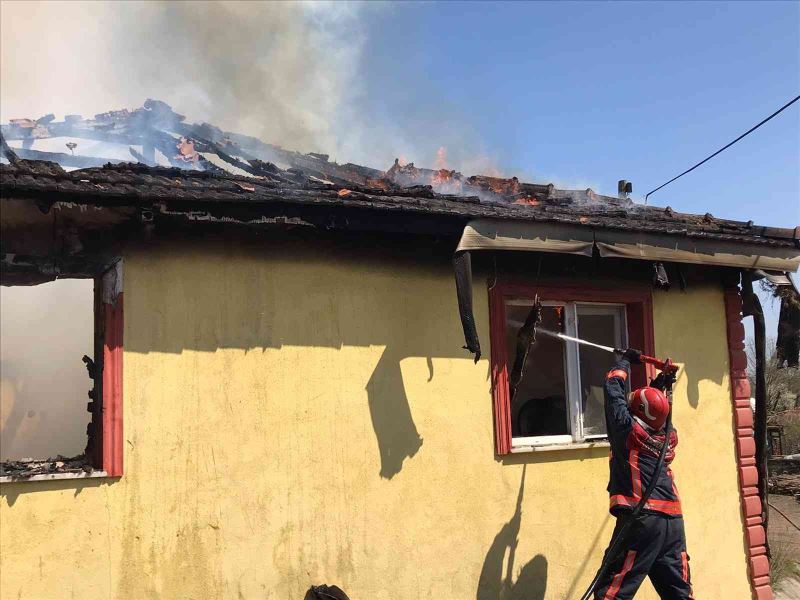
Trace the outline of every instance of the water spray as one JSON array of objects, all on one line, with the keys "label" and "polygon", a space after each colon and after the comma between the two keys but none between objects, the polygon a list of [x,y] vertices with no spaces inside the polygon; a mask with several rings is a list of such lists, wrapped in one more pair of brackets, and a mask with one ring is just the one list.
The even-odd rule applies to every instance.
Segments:
[{"label": "water spray", "polygon": [[577,343],[582,345],[586,345],[600,349],[610,353],[616,352],[620,353],[624,351],[592,342],[587,340],[584,340],[561,333],[552,331],[544,328],[539,327],[537,331],[551,337],[559,338],[560,339]]},{"label": "water spray", "polygon": [[[537,332],[566,341],[588,346],[593,347],[610,353],[625,354],[626,350],[603,345],[593,342],[546,329],[537,326]],[[650,364],[662,371],[674,374],[679,368],[668,359],[663,361],[653,357],[641,354],[640,359],[642,363]]]}]

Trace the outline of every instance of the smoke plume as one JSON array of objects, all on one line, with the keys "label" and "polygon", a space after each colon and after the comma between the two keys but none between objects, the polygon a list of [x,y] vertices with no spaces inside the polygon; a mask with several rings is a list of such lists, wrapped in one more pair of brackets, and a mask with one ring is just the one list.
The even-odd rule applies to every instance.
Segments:
[{"label": "smoke plume", "polygon": [[59,2],[1,3],[2,85],[0,93],[0,118],[37,117],[55,111],[90,116],[113,109],[139,107],[147,97],[162,99],[193,121],[207,121],[228,130],[247,133],[291,149],[336,152],[344,128],[352,125],[349,108],[358,94],[356,75],[364,39],[358,23],[366,5],[334,4],[230,2]]},{"label": "smoke plume", "polygon": [[292,150],[324,152],[340,162],[352,162],[385,169],[400,155],[422,167],[438,163],[466,174],[504,175],[458,107],[443,103],[424,81],[407,82],[408,105],[415,107],[413,114],[375,116],[368,108],[380,106],[381,98],[368,97],[364,86],[365,52],[373,12],[393,9],[380,3],[206,2],[5,2],[0,2],[0,121],[21,117],[36,118],[52,112],[60,119],[66,114],[79,114],[87,118],[109,110],[140,107],[147,97],[165,101],[191,122],[205,121],[229,131],[248,134]]},{"label": "smoke plume", "polygon": [[0,287],[0,331],[2,335],[0,346],[0,460],[54,457],[58,454],[72,456],[82,453],[87,443],[86,426],[91,417],[85,408],[89,399],[87,395],[93,384],[81,359],[83,355],[94,356],[93,280],[64,279],[35,286]]}]

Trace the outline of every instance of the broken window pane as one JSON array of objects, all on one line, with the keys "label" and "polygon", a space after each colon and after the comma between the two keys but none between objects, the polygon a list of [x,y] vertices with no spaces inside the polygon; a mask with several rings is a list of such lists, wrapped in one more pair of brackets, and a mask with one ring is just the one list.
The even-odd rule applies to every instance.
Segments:
[{"label": "broken window pane", "polygon": [[[583,437],[606,436],[604,409],[604,387],[605,377],[612,364],[611,355],[603,350],[584,345],[579,347],[580,380],[581,384],[581,404],[583,415]],[[624,308],[616,306],[582,305],[578,304],[577,309],[578,322],[577,327],[578,338],[616,348],[624,347]]]},{"label": "broken window pane", "polygon": [[[556,338],[538,334],[534,345],[530,348],[520,382],[511,403],[512,437],[570,435],[567,405],[567,392],[564,344]],[[513,300],[506,303],[506,342],[508,361],[508,369],[510,374],[517,352],[517,335],[531,310],[532,302],[527,300]],[[560,332],[564,331],[565,306],[543,306],[541,328]]]},{"label": "broken window pane", "polygon": [[0,287],[0,461],[28,458],[50,458],[59,455],[70,457],[83,454],[87,443],[86,427],[92,417],[87,410],[87,392],[94,386],[81,357],[94,357],[94,316],[93,279],[62,279],[35,286]]}]

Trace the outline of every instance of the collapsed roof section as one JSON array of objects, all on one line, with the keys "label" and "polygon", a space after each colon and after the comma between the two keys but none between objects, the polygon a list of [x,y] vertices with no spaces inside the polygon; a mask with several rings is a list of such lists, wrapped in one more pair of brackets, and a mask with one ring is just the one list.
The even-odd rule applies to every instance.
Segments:
[{"label": "collapsed roof section", "polygon": [[279,164],[283,169],[302,169],[310,176],[365,184],[369,177],[379,177],[383,172],[356,165],[330,163],[326,155],[291,152],[249,136],[224,131],[207,123],[195,124],[187,123],[184,116],[176,113],[164,102],[148,99],[141,108],[117,110],[99,114],[88,120],[78,115],[67,115],[63,121],[56,121],[52,114],[36,119],[14,119],[0,127],[4,139],[19,158],[56,162],[67,170],[131,162],[152,166],[174,167],[189,170],[258,177],[260,168],[251,164],[266,161]]},{"label": "collapsed roof section", "polygon": [[[699,216],[638,205],[628,199],[599,195],[591,190],[558,190],[551,184],[522,183],[515,177],[505,178],[476,175],[467,177],[453,170],[419,168],[412,163],[401,165],[398,160],[385,171],[350,163],[340,164],[330,161],[327,154],[292,152],[250,136],[224,131],[207,123],[191,124],[164,102],[148,99],[140,109],[109,111],[87,119],[71,114],[57,122],[52,114],[36,119],[15,119],[0,128],[3,139],[3,156],[56,163],[66,172],[90,168],[74,178],[52,171],[58,181],[87,181],[117,179],[131,185],[143,186],[139,195],[152,193],[162,177],[184,180],[161,191],[176,192],[188,186],[198,198],[226,189],[247,200],[269,199],[259,192],[273,189],[333,192],[353,202],[365,197],[437,200],[441,201],[419,203],[424,210],[448,209],[448,201],[463,206],[453,211],[472,217],[496,216],[510,219],[563,220],[597,226],[612,226],[615,220],[619,227],[638,229],[648,220],[656,230],[680,234],[740,236],[751,242],[797,239],[799,232],[717,219],[708,214]],[[204,178],[201,174],[216,174],[219,178]],[[24,167],[20,170],[35,172],[36,167]],[[147,173],[155,179],[141,180]],[[256,188],[248,198],[249,187]],[[90,169],[105,167],[101,172]],[[142,167],[164,167],[147,170]]]},{"label": "collapsed roof section", "polygon": [[[454,170],[417,168],[413,163],[401,165],[398,160],[385,171],[350,163],[342,164],[331,162],[326,154],[289,151],[251,136],[228,132],[207,123],[189,124],[165,102],[148,99],[141,108],[110,111],[86,120],[79,115],[67,115],[63,121],[56,121],[52,113],[36,119],[18,118],[0,127],[3,139],[19,159],[54,161],[67,170],[133,162],[149,166],[173,167],[191,171],[200,171],[249,177],[277,176],[279,171],[285,171],[293,181],[299,173],[311,180],[342,186],[360,186],[385,191],[428,186],[437,193],[475,197],[488,202],[506,202],[535,205],[550,199],[555,190],[554,186],[522,183],[515,177],[509,179],[477,175],[466,177]],[[560,198],[617,200],[596,195],[590,190],[562,191]]]},{"label": "collapsed roof section", "polygon": [[164,102],[148,99],[142,107],[131,111],[126,109],[97,114],[90,120],[77,115],[67,115],[63,121],[56,121],[52,113],[37,119],[20,118],[0,127],[5,147],[20,159],[53,161],[68,171],[114,164],[133,162],[145,165],[257,178],[267,177],[279,181],[307,181],[347,187],[358,186],[387,192],[423,186],[437,193],[477,198],[483,201],[535,205],[553,200],[617,201],[617,199],[597,195],[591,190],[559,191],[558,199],[554,198],[555,186],[522,183],[515,176],[509,179],[477,175],[466,177],[454,170],[418,168],[412,163],[401,165],[398,160],[386,171],[350,163],[342,164],[331,162],[326,154],[293,152],[250,136],[224,131],[208,123],[190,124]]},{"label": "collapsed roof section", "polygon": [[253,137],[224,131],[207,123],[191,124],[164,102],[148,99],[140,109],[110,111],[87,119],[70,114],[58,122],[52,114],[36,119],[14,119],[2,128],[3,192],[45,196],[57,191],[78,201],[113,197],[118,200],[127,197],[139,204],[171,198],[206,203],[288,203],[343,205],[389,211],[408,211],[457,217],[566,223],[595,228],[618,229],[773,246],[797,247],[800,229],[773,228],[701,215],[680,214],[672,210],[634,204],[628,199],[599,195],[590,190],[560,190],[551,185],[521,183],[516,177],[504,178],[477,175],[469,177],[448,169],[432,170],[396,162],[385,171],[359,165],[333,163],[326,154],[292,152]]}]

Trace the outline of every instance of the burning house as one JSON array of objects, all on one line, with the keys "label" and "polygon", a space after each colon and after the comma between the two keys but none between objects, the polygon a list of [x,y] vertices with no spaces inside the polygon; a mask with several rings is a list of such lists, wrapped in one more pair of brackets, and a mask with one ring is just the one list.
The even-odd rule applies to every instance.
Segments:
[{"label": "burning house", "polygon": [[[537,297],[545,327],[613,347],[633,346],[680,364],[673,411],[682,449],[673,465],[682,493],[696,594],[708,598],[771,598],[762,496],[767,415],[750,409],[742,319],[754,317],[757,339],[765,339],[754,282],[765,277],[787,290],[800,263],[800,229],[776,228],[636,204],[621,193],[619,197],[399,163],[384,170],[331,161],[327,155],[298,153],[206,124],[190,124],[163,102],[148,100],[142,108],[82,117],[18,119],[2,126],[2,283],[6,290],[82,279],[86,285],[87,343],[59,351],[57,340],[37,339],[35,347],[66,357],[85,377],[77,425],[81,451],[51,449],[39,456],[4,455],[0,483],[0,594],[1,598],[312,597],[311,585],[336,584],[352,598],[572,598],[590,581],[612,527],[605,491],[609,454],[602,409],[602,383],[611,358],[599,351],[544,338],[525,348],[527,359],[509,389],[521,330]],[[3,351],[3,444],[47,435],[15,405],[19,365]],[[784,358],[797,365],[797,330],[783,322]],[[655,373],[641,365],[631,374],[634,386]],[[43,402],[58,406],[61,386],[53,384]]]}]

